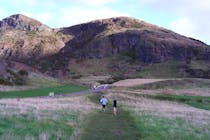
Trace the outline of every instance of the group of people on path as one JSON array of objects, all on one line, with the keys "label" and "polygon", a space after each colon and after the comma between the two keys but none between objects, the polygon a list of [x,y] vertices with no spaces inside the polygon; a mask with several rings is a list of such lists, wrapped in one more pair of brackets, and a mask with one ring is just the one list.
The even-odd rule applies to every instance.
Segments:
[{"label": "group of people on path", "polygon": [[[105,97],[104,95],[100,101],[102,105],[102,109],[105,113],[106,107],[106,105],[108,101]],[[115,98],[113,101],[113,114],[116,115],[117,115],[117,101]]]}]

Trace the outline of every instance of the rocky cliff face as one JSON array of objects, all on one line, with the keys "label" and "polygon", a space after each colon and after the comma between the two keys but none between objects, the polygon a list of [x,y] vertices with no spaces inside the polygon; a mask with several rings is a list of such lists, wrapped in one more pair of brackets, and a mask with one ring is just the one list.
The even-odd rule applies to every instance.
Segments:
[{"label": "rocky cliff face", "polygon": [[[148,64],[160,62],[164,62],[168,60],[179,60],[183,61],[196,60],[208,60],[205,62],[210,62],[210,47],[201,41],[183,36],[171,31],[136,19],[125,17],[120,17],[94,21],[66,28],[52,29],[43,24],[38,21],[22,15],[14,15],[0,21],[0,58],[23,63],[48,73],[52,74],[61,73],[61,75],[69,72],[73,73],[77,73],[77,70],[72,70],[74,66],[78,67],[83,66],[91,68],[93,61],[96,68],[99,63],[94,60],[100,60],[101,64],[103,59],[106,68],[100,70],[106,73],[122,70],[122,67],[128,67],[132,62],[133,66],[129,68],[132,71],[124,71],[121,73],[127,73],[140,70],[139,65],[142,63]],[[116,65],[117,62],[122,63]],[[90,73],[94,73],[91,69]]]},{"label": "rocky cliff face", "polygon": [[75,26],[61,30],[61,32],[74,36],[74,38],[67,43],[65,47],[61,51],[61,53],[68,54],[72,57],[81,58],[102,58],[112,56],[116,54],[128,55],[138,61],[149,62],[160,62],[165,61],[171,59],[184,60],[194,58],[209,59],[208,49],[207,45],[200,41],[190,38],[185,37],[171,31],[145,22],[130,18],[124,17],[119,18],[113,18],[104,20],[100,20],[88,23]]},{"label": "rocky cliff face", "polygon": [[16,14],[4,19],[1,21],[0,22],[0,29],[2,30],[15,29],[27,31],[50,31],[51,29],[47,26],[38,21],[28,17],[20,14]]},{"label": "rocky cliff face", "polygon": [[30,18],[23,15],[13,15],[0,21],[0,57],[4,59],[7,59],[22,62],[29,64],[33,64],[38,61],[43,57],[52,55],[58,52],[61,48],[65,46],[65,42],[66,38],[69,38],[66,36],[62,36],[62,34],[59,34],[54,30],[50,28],[36,20]]}]

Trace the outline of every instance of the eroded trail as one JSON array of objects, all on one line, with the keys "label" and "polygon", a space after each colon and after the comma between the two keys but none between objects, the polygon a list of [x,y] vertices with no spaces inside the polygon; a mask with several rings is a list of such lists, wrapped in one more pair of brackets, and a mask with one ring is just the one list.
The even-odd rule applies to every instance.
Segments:
[{"label": "eroded trail", "polygon": [[[84,122],[83,127],[84,125],[84,127],[81,134],[79,138],[79,140],[127,140],[136,140],[140,138],[140,133],[136,127],[135,126],[134,118],[132,118],[132,117],[128,111],[124,110],[120,107],[119,106],[119,111],[117,116],[112,115],[112,109],[111,104],[110,102],[107,106],[105,113],[101,110],[96,111],[96,112],[89,115]],[[98,103],[98,99],[101,95],[92,95],[92,101]]]},{"label": "eroded trail", "polygon": [[161,81],[170,80],[168,79],[125,79],[127,80],[123,80],[113,83],[112,86],[121,87],[129,87],[145,84],[152,83]]}]

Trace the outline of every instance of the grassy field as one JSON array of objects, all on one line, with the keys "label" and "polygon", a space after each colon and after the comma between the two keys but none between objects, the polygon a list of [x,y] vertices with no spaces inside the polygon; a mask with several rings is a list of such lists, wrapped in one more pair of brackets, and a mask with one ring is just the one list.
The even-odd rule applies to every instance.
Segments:
[{"label": "grassy field", "polygon": [[206,140],[210,138],[210,133],[206,130],[210,130],[210,127],[208,126],[201,126],[199,127],[190,122],[183,119],[178,118],[172,119],[160,117],[149,115],[144,114],[141,112],[136,113],[135,115],[134,113],[135,123],[137,128],[141,134],[141,138],[140,136],[139,139],[144,140]]},{"label": "grassy field", "polygon": [[[122,92],[123,89],[118,88],[114,90],[109,90],[105,93],[67,97],[53,98],[22,98],[18,99],[14,98],[0,98],[0,140],[11,139],[24,140],[58,140],[56,139],[65,140],[91,140],[98,139],[103,140],[107,139],[112,140],[120,139],[139,140],[169,140],[205,140],[210,139],[210,105],[209,107],[210,97],[200,96],[192,96],[176,95],[172,93],[168,94],[153,94],[155,95],[144,94],[144,91],[149,89],[135,89],[142,92]],[[181,89],[190,88],[204,88],[208,87],[208,81],[199,79],[184,79],[185,86],[180,83],[176,84],[174,81],[169,84],[163,83],[159,86],[152,88],[154,92],[159,89],[166,89],[171,88],[175,90],[177,87]],[[108,104],[105,112],[102,112],[100,103],[99,101],[102,95],[105,95],[108,100]],[[112,113],[112,100],[117,97],[118,103],[118,115],[115,117]],[[60,92],[60,88],[63,88],[63,93],[70,90],[67,86],[72,87],[66,84],[64,87],[56,86],[57,92]],[[161,83],[151,83],[156,85]],[[130,89],[131,91],[135,91],[134,89]]]},{"label": "grassy field", "polygon": [[[110,95],[107,95],[109,100],[114,97],[120,99],[118,100],[124,103],[119,106],[119,111],[117,116],[113,116],[112,112],[111,103],[108,104],[106,112],[103,112],[100,110],[97,111],[88,115],[83,123],[83,128],[80,135],[79,140],[94,140],[99,139],[103,140],[107,139],[112,140],[120,139],[139,140],[139,139],[144,140],[162,140],[166,139],[175,140],[205,140],[210,138],[210,130],[208,125],[197,124],[191,120],[187,120],[186,118],[178,117],[166,117],[160,116],[142,111],[136,110],[129,105],[129,99],[126,100],[124,97],[119,94],[115,95],[114,94]],[[95,95],[90,97],[92,102],[98,103],[101,95]],[[135,99],[141,100],[142,97],[135,96]],[[134,99],[131,101],[135,103]],[[171,114],[170,111],[166,113]],[[135,104],[140,108],[142,107]],[[175,110],[177,108],[174,106]]]},{"label": "grassy field", "polygon": [[127,110],[131,112],[130,114],[134,119],[135,128],[139,131],[140,137],[137,139],[146,140],[169,140],[167,139],[174,140],[203,140],[210,139],[210,126],[209,128],[210,120],[207,116],[209,116],[210,112],[207,110],[202,110],[194,108],[173,102],[162,100],[146,99],[146,98],[134,95],[128,95],[118,94],[118,99],[126,105]]},{"label": "grassy field", "polygon": [[[210,80],[208,79],[171,79],[173,80],[168,80],[155,82],[141,85],[132,87],[129,89],[137,90],[141,89],[143,93],[138,95],[141,96],[148,98],[162,100],[177,102],[187,104],[194,107],[202,109],[210,110],[210,96],[207,96],[209,92],[206,92],[206,89],[209,89],[210,85]],[[154,92],[158,90],[159,90],[159,93],[153,94],[148,94],[144,93],[144,90],[153,90]],[[207,93],[199,96],[199,92],[202,93],[202,91]],[[184,94],[184,92],[188,93],[189,95]],[[189,94],[189,90],[190,91],[192,95]],[[192,92],[193,90],[194,88],[194,93]],[[200,90],[198,93],[198,89]],[[178,92],[178,96],[177,94]]]},{"label": "grassy field", "polygon": [[20,91],[1,92],[0,93],[0,98],[20,98],[29,97],[44,96],[48,96],[49,94],[49,92],[54,92],[56,94],[62,93],[62,94],[80,91],[89,89],[87,87],[77,86],[79,85],[68,84],[70,85],[65,85],[50,87],[43,88],[39,89],[35,89]]},{"label": "grassy field", "polygon": [[202,109],[210,110],[210,97],[194,96],[178,95],[161,94],[160,94],[158,95],[141,95],[147,98],[149,98],[161,100],[171,101],[187,104],[194,107]]},{"label": "grassy field", "polygon": [[41,99],[33,98],[26,98],[18,100],[16,99],[0,99],[0,140],[33,140],[64,140],[75,139],[77,136],[77,131],[80,126],[82,119],[87,113],[92,112],[95,107],[93,104],[87,102],[87,98],[84,96],[77,97],[53,98],[39,98]]},{"label": "grassy field", "polygon": [[30,118],[23,116],[13,116],[9,117],[0,117],[0,139],[5,140],[21,140],[25,139],[26,140],[37,139],[44,140],[48,139],[52,140],[63,139],[67,139],[71,136],[73,132],[73,128],[68,125],[65,121],[61,120],[44,119],[38,120],[39,119]]}]

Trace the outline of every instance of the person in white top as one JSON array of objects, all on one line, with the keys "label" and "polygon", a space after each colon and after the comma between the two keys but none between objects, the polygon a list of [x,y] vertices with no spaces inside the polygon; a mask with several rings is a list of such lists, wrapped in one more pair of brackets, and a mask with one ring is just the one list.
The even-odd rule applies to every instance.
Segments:
[{"label": "person in white top", "polygon": [[107,100],[104,96],[103,96],[101,100],[100,101],[102,105],[102,110],[105,112],[106,105],[108,101]]}]

